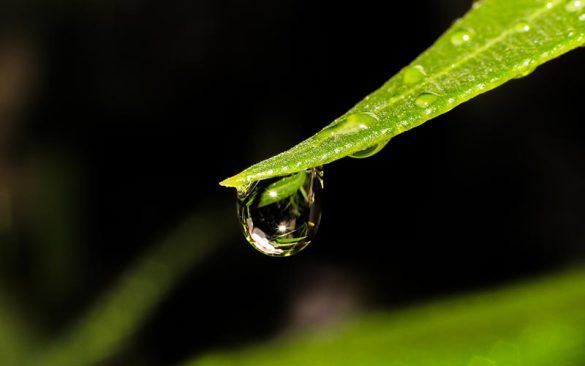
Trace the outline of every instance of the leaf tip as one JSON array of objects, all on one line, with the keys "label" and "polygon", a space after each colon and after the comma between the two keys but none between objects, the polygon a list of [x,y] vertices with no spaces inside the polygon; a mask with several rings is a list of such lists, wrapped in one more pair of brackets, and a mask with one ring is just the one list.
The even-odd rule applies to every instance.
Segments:
[{"label": "leaf tip", "polygon": [[240,173],[225,179],[218,183],[220,184],[218,185],[229,188],[234,188],[238,189],[246,185],[241,173]]},{"label": "leaf tip", "polygon": [[236,185],[234,177],[229,178],[222,180],[224,181],[219,182],[219,185],[225,187],[229,187],[227,188],[233,187],[233,188],[237,187],[237,183]]}]

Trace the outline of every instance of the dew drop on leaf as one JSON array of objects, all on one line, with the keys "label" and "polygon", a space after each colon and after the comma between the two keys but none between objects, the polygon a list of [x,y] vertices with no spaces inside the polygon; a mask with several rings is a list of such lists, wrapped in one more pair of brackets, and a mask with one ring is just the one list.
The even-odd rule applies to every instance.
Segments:
[{"label": "dew drop on leaf", "polygon": [[238,215],[245,238],[256,249],[266,255],[277,257],[286,257],[295,254],[310,244],[318,228],[321,215],[321,206],[320,202],[323,185],[323,172],[322,167],[305,170],[285,177],[279,177],[257,181],[244,192],[239,192],[237,207]]},{"label": "dew drop on leaf", "polygon": [[520,33],[524,33],[530,31],[531,28],[529,23],[524,21],[520,21],[522,22],[518,22],[515,26],[515,30]]},{"label": "dew drop on leaf", "polygon": [[480,8],[483,4],[483,1],[481,0],[477,0],[472,3],[472,9],[476,9]]},{"label": "dew drop on leaf", "polygon": [[422,108],[426,108],[428,107],[434,102],[438,99],[438,96],[434,94],[430,93],[422,93],[416,98],[415,103],[418,107]]},{"label": "dew drop on leaf", "polygon": [[566,3],[565,8],[566,10],[570,12],[576,12],[581,10],[585,8],[585,0],[570,0]]},{"label": "dew drop on leaf", "polygon": [[451,43],[455,46],[459,46],[470,41],[472,38],[472,32],[468,30],[460,30],[453,33],[450,39]]},{"label": "dew drop on leaf", "polygon": [[414,84],[419,82],[425,78],[426,74],[425,70],[424,70],[423,66],[419,65],[414,65],[406,68],[403,75],[403,82],[406,84]]},{"label": "dew drop on leaf", "polygon": [[348,115],[345,121],[335,126],[336,128],[335,133],[339,134],[352,133],[359,130],[364,130],[369,128],[373,124],[377,122],[377,118],[369,113],[356,113]]},{"label": "dew drop on leaf", "polygon": [[536,69],[536,63],[531,59],[526,59],[522,64],[517,75],[513,78],[522,78],[529,75],[530,74]]},{"label": "dew drop on leaf", "polygon": [[345,117],[337,123],[326,127],[319,134],[320,138],[324,139],[337,136],[351,134],[358,132],[362,130],[366,130],[378,122],[378,117],[374,113],[368,112],[359,112],[357,113],[353,113]]}]

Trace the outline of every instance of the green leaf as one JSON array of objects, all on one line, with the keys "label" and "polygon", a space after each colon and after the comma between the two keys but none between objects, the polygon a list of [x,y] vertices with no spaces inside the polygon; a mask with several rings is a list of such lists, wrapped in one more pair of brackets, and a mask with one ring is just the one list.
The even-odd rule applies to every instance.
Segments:
[{"label": "green leaf", "polygon": [[425,122],[480,94],[499,86],[512,79],[526,76],[539,65],[557,57],[585,43],[585,2],[581,0],[486,0],[475,3],[473,7],[463,18],[458,20],[427,50],[382,86],[315,135],[286,151],[252,166],[238,174],[221,182],[225,186],[241,190],[254,181],[288,174],[328,163],[347,156],[366,157],[376,152],[393,137]]},{"label": "green leaf", "polygon": [[358,365],[415,366],[585,366],[585,269],[575,271],[506,288],[396,311],[366,314],[333,328],[281,338],[239,350],[227,349],[199,356],[184,363],[185,366],[267,366],[271,365],[288,366],[319,366],[323,365],[348,366]]}]

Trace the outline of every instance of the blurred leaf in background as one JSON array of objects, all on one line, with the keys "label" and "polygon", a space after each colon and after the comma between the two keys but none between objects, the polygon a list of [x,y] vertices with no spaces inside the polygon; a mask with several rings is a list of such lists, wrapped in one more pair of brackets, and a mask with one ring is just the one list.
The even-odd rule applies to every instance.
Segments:
[{"label": "blurred leaf in background", "polygon": [[585,271],[580,269],[566,273],[479,294],[441,301],[392,312],[374,312],[318,333],[301,334],[239,351],[225,350],[185,363],[189,366],[266,365],[306,365],[325,366],[332,365],[443,366],[459,365],[464,366],[577,366],[585,364]]}]

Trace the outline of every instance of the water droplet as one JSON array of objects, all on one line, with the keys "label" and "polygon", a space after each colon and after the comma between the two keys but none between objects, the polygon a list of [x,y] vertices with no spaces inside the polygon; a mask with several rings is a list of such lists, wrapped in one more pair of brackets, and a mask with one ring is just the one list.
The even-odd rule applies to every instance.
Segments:
[{"label": "water droplet", "polygon": [[565,8],[566,10],[570,12],[576,12],[581,10],[585,8],[585,0],[570,0],[566,3]]},{"label": "water droplet", "polygon": [[377,144],[375,144],[363,150],[354,153],[350,155],[348,155],[352,158],[365,158],[370,157],[374,155],[384,148],[386,144],[391,140],[389,139]]},{"label": "water droplet", "polygon": [[519,70],[517,76],[516,74],[515,78],[521,78],[526,76],[530,74],[535,70],[537,66],[534,60],[530,59],[526,59],[520,66],[518,70]]},{"label": "water droplet", "polygon": [[320,133],[324,138],[337,135],[351,134],[359,131],[368,129],[372,125],[378,122],[378,118],[375,114],[368,112],[362,113],[354,113],[349,115],[342,120],[336,124],[327,127],[323,129]]},{"label": "water droplet", "polygon": [[237,207],[239,219],[246,239],[255,249],[269,256],[282,257],[290,256],[305,248],[312,240],[317,230],[321,217],[320,197],[323,187],[323,172],[321,167],[302,171],[288,176],[256,181],[247,191],[238,193],[238,202]]},{"label": "water droplet", "polygon": [[425,108],[429,107],[432,103],[438,99],[438,96],[434,94],[430,93],[423,93],[417,97],[415,101],[416,105],[421,108]]},{"label": "water droplet", "polygon": [[451,43],[455,46],[459,46],[470,41],[472,38],[472,32],[468,30],[460,30],[453,33],[450,39]]},{"label": "water droplet", "polygon": [[425,70],[424,70],[423,66],[419,65],[414,65],[406,68],[403,75],[403,82],[406,84],[413,84],[417,83],[425,78],[426,74]]},{"label": "water droplet", "polygon": [[515,26],[515,30],[520,33],[524,33],[530,31],[531,28],[529,23],[525,21],[520,21],[522,22],[518,22]]},{"label": "water droplet", "polygon": [[472,9],[477,9],[483,5],[483,1],[481,0],[477,0],[472,3]]}]

